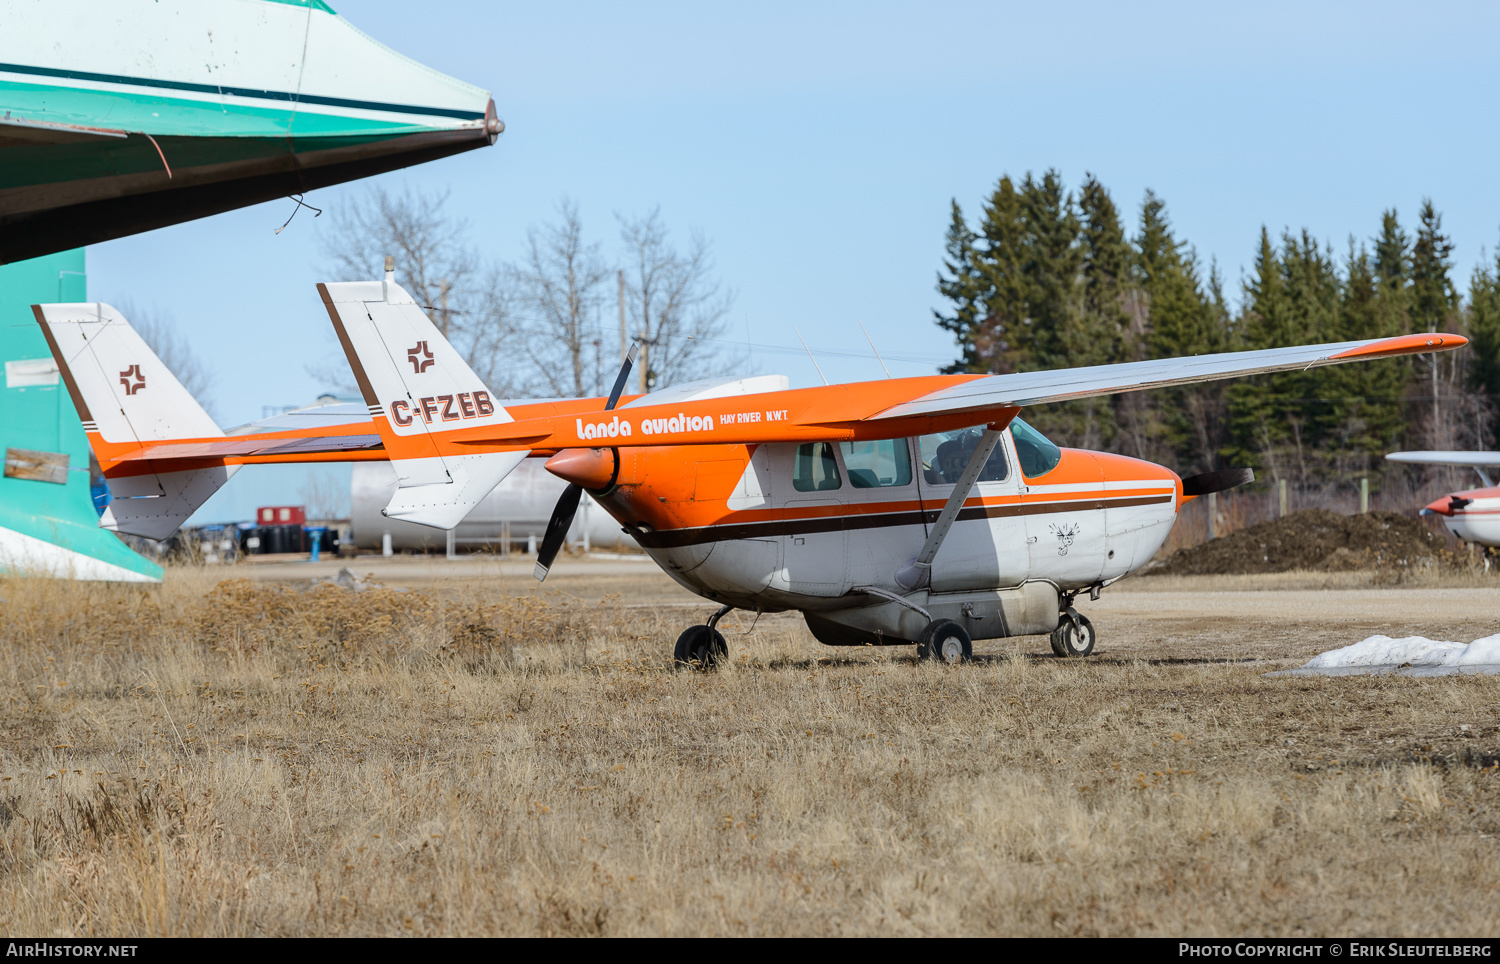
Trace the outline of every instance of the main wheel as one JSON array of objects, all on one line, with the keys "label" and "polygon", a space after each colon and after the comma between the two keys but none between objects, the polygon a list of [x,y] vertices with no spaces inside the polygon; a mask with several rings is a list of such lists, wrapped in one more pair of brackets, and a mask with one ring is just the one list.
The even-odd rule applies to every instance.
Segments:
[{"label": "main wheel", "polygon": [[1097,636],[1091,621],[1086,617],[1069,608],[1062,615],[1058,626],[1050,636],[1052,650],[1058,657],[1086,657],[1093,652]]},{"label": "main wheel", "polygon": [[966,630],[954,620],[939,619],[928,624],[917,641],[918,660],[935,660],[952,664],[972,660],[972,640]]},{"label": "main wheel", "polygon": [[676,664],[705,670],[713,668],[723,661],[727,659],[727,644],[723,636],[717,630],[706,625],[696,625],[688,628],[680,635],[674,648],[674,660]]}]

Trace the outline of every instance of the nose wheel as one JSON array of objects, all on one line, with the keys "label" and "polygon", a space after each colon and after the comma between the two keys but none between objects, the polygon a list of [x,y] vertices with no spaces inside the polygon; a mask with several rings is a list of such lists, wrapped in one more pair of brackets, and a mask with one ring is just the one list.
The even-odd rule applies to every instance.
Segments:
[{"label": "nose wheel", "polygon": [[1093,652],[1097,636],[1095,629],[1090,620],[1069,606],[1061,615],[1058,626],[1050,636],[1051,647],[1055,655],[1062,657],[1086,657]]},{"label": "nose wheel", "polygon": [[718,621],[734,607],[726,605],[713,615],[706,624],[691,626],[679,636],[674,648],[674,661],[675,665],[707,671],[715,668],[728,658],[726,639],[716,628]]}]

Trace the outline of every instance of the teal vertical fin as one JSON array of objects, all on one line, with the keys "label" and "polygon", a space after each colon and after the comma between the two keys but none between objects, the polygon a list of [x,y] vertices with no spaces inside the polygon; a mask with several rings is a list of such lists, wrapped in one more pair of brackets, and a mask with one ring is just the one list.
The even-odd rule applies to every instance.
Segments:
[{"label": "teal vertical fin", "polygon": [[[114,533],[98,528],[98,514],[90,494],[90,448],[69,394],[58,378],[49,348],[29,306],[35,303],[87,301],[84,249],[79,249],[0,266],[0,357],[5,369],[0,389],[0,447],[7,466],[0,483],[0,571],[37,573],[82,579],[121,581],[161,581],[163,569],[127,547]],[[43,453],[39,469],[33,453]]]}]

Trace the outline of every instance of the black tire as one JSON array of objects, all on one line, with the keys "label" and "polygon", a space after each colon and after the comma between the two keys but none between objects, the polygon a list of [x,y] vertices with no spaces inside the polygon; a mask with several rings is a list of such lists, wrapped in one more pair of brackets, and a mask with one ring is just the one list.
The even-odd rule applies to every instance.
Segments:
[{"label": "black tire", "polygon": [[929,624],[923,631],[917,643],[918,660],[929,660],[950,663],[969,662],[972,658],[972,641],[970,636],[960,624],[952,620],[938,619]]},{"label": "black tire", "polygon": [[1088,656],[1094,651],[1097,635],[1092,623],[1087,617],[1080,614],[1070,608],[1062,614],[1059,624],[1050,636],[1050,640],[1053,651],[1059,657],[1067,658]]},{"label": "black tire", "polygon": [[688,628],[679,637],[674,648],[674,661],[677,665],[707,670],[714,668],[727,659],[727,644],[723,636],[717,630],[705,625],[696,625]]}]

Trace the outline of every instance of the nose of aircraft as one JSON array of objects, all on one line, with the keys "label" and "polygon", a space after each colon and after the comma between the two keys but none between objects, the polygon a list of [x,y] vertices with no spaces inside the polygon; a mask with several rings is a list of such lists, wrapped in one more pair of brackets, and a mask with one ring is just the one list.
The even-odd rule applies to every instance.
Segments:
[{"label": "nose of aircraft", "polygon": [[610,485],[615,471],[614,457],[608,449],[580,448],[560,451],[547,460],[545,467],[548,471],[558,477],[587,489],[599,489]]},{"label": "nose of aircraft", "polygon": [[1449,517],[1469,504],[1474,500],[1450,494],[1436,500],[1425,507],[1424,513],[1433,513]]}]

